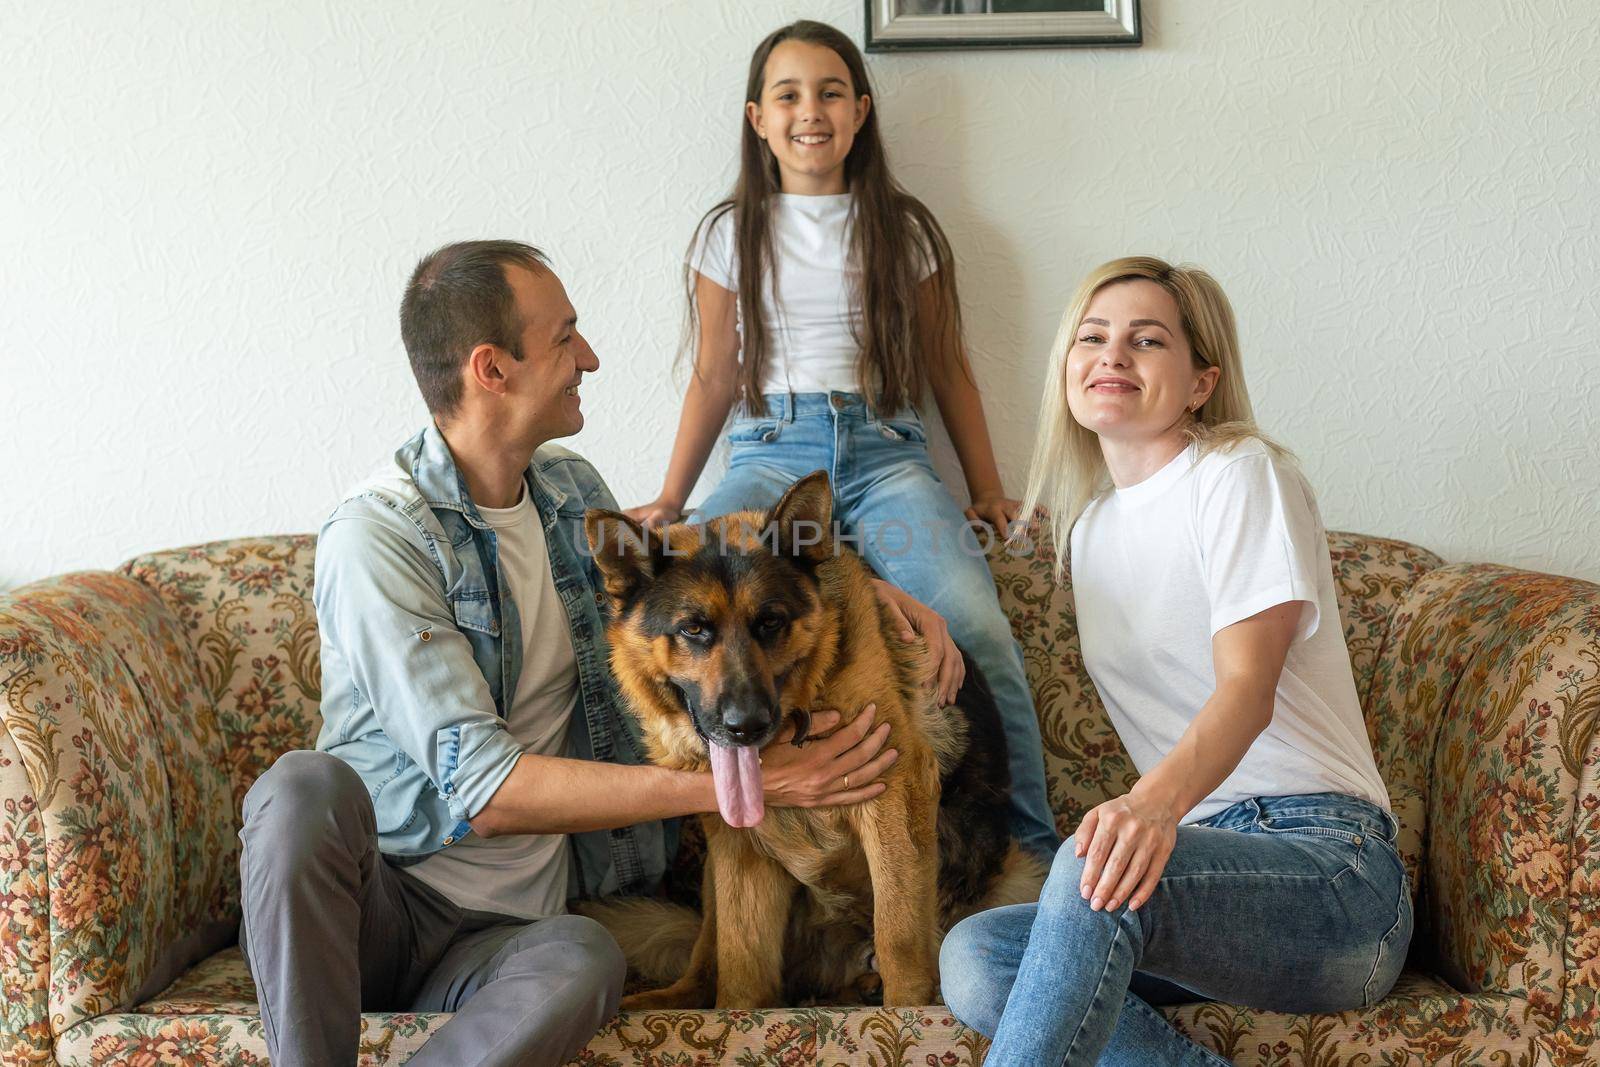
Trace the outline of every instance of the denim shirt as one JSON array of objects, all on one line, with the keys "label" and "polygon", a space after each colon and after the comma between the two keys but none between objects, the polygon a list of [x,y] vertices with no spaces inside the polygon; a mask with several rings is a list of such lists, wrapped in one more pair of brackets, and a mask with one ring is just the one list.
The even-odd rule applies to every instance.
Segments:
[{"label": "denim shirt", "polygon": [[[443,436],[431,425],[400,448],[389,463],[339,505],[320,530],[315,566],[314,600],[320,633],[323,725],[315,747],[343,758],[361,775],[374,804],[381,852],[400,865],[416,862],[472,833],[468,819],[483,807],[509,775],[522,750],[504,726],[507,705],[516,693],[522,657],[520,616],[498,571],[497,538],[473,504]],[[645,762],[644,748],[610,672],[600,608],[601,580],[587,549],[582,517],[589,506],[616,509],[615,500],[592,466],[573,452],[549,444],[536,452],[524,477],[545,533],[553,581],[567,617],[579,673],[579,696],[567,756],[629,765]],[[570,897],[647,892],[659,882],[676,835],[675,823],[647,822],[630,827],[570,835],[573,858]]]}]

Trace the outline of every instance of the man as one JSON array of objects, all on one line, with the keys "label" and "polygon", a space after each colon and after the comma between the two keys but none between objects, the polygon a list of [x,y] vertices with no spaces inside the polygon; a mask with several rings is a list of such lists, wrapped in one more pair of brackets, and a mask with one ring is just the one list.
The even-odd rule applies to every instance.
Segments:
[{"label": "man", "polygon": [[[626,966],[615,943],[596,923],[564,912],[568,897],[650,891],[672,855],[674,816],[717,810],[710,776],[648,766],[606,668],[598,575],[583,549],[584,509],[617,505],[589,463],[550,442],[582,428],[580,385],[598,366],[560,281],[537,249],[511,242],[469,242],[438,249],[415,268],[401,307],[402,338],[432,422],[335,510],[319,534],[314,596],[321,636],[323,725],[315,751],[285,753],[253,786],[244,804],[241,943],[254,976],[269,1051],[275,1067],[355,1063],[361,1010],[455,1011],[410,1062],[414,1064],[560,1064],[573,1056],[616,1009]],[[877,794],[892,754],[863,716],[831,737],[803,748],[781,745],[767,759],[767,803],[805,806],[853,803]]]}]

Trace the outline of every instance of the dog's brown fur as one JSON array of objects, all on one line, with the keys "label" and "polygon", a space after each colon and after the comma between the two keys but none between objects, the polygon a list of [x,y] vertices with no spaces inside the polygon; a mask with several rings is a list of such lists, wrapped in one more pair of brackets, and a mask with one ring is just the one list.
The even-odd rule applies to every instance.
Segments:
[{"label": "dog's brown fur", "polygon": [[[833,548],[830,485],[820,471],[796,483],[770,513],[746,512],[713,520],[703,529],[673,526],[653,556],[637,525],[615,512],[590,511],[585,525],[610,598],[612,665],[655,763],[677,769],[706,770],[709,758],[682,687],[691,686],[703,708],[730,685],[767,685],[783,716],[801,709],[837,708],[849,722],[870,702],[899,756],[883,778],[888,789],[867,803],[823,809],[770,808],[756,827],[735,830],[716,814],[701,816],[707,844],[702,897],[703,917],[687,968],[672,985],[625,999],[624,1007],[777,1006],[794,993],[798,959],[828,1000],[861,999],[863,940],[869,930],[885,1005],[928,1004],[937,986],[937,948],[944,929],[971,910],[1036,898],[1043,871],[1011,842],[1002,862],[989,863],[981,895],[940,890],[939,818],[941,779],[966,750],[965,721],[938,708],[927,687],[930,669],[924,644],[900,640],[870,584],[871,573],[856,555]],[[649,605],[643,589],[673,571],[673,604],[682,604],[728,639],[708,650],[663,627],[661,596]],[[734,563],[736,580],[679,564],[707,545],[750,561]],[[781,604],[781,634],[758,631],[775,603]]]}]

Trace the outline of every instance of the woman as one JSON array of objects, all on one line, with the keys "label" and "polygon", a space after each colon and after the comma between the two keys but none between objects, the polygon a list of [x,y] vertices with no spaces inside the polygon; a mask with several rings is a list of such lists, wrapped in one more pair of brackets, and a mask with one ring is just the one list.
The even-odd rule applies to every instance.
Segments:
[{"label": "woman", "polygon": [[1281,1012],[1330,1012],[1368,1005],[1386,993],[1401,970],[1412,929],[1409,889],[1394,843],[1397,828],[1364,728],[1340,623],[1326,538],[1312,493],[1287,454],[1260,435],[1251,418],[1231,306],[1210,275],[1143,257],[1117,260],[1091,273],[1068,308],[1056,344],[1023,511],[1048,504],[1058,545],[1070,540],[1073,587],[1085,665],[1141,777],[1131,792],[1091,809],[1057,854],[1040,901],[972,916],[950,932],[940,956],[944,996],[958,1018],[994,1038],[988,1062],[1001,1065],[1224,1063],[1174,1030],[1151,1004],[1211,998]]}]

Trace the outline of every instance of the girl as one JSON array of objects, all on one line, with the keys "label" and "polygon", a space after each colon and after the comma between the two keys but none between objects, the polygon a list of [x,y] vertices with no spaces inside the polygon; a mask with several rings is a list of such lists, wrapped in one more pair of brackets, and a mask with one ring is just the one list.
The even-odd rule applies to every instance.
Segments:
[{"label": "girl", "polygon": [[[964,354],[951,248],[930,212],[890,177],[862,55],[843,33],[819,23],[802,20],[768,35],[751,58],[740,173],[732,198],[714,207],[698,226],[685,271],[697,356],[663,490],[657,499],[628,513],[646,524],[676,520],[734,403],[743,409],[730,428],[731,463],[727,477],[697,510],[696,519],[774,504],[793,481],[819,468],[831,473],[835,515],[874,570],[948,619],[951,633],[982,670],[1002,712],[1010,754],[1013,825],[1022,844],[1048,859],[1058,843],[1046,796],[1039,730],[1019,651],[998,604],[993,579],[966,520],[981,519],[1003,530],[1016,516],[1018,502],[1005,495],[993,456],[980,397]],[[913,405],[930,386],[961,460],[973,503],[963,517],[928,460],[925,431]],[[941,697],[949,702],[958,686],[959,657],[946,657]]]},{"label": "girl", "polygon": [[956,1016],[994,1039],[990,1061],[1005,1064],[1226,1063],[1179,1034],[1151,1004],[1212,998],[1277,1012],[1332,1012],[1368,1005],[1386,993],[1401,970],[1412,929],[1410,894],[1395,843],[1397,826],[1366,735],[1340,622],[1326,537],[1311,491],[1286,454],[1256,431],[1242,374],[1231,306],[1211,276],[1144,257],[1107,263],[1085,280],[1064,316],[1043,405],[1025,507],[1049,503],[1058,544],[1070,537],[1073,588],[1085,665],[1142,778],[1128,794],[1093,808],[1058,854],[1039,903],[984,912],[960,923],[942,945],[942,991]]}]

